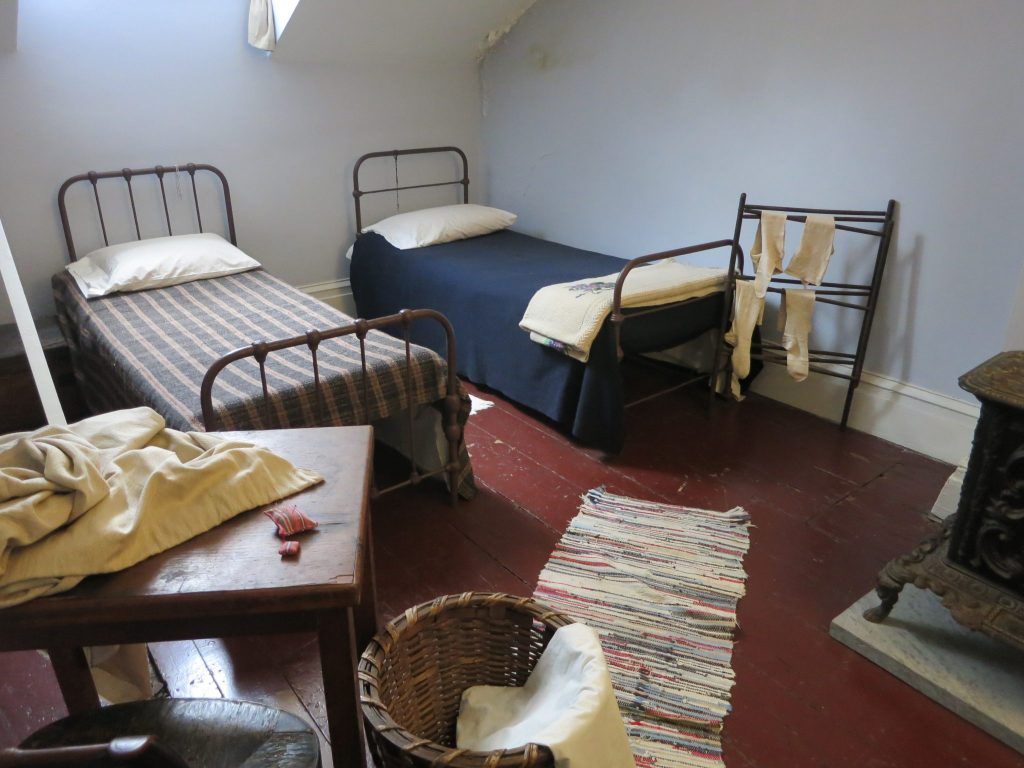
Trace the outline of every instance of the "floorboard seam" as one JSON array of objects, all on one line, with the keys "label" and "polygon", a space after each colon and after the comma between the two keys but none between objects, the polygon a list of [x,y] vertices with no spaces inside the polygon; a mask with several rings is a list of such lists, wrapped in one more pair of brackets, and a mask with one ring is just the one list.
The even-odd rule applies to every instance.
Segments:
[{"label": "floorboard seam", "polygon": [[[632,483],[666,502],[671,502],[670,498],[654,490],[638,479],[609,464],[584,453],[584,457],[601,467],[604,471],[614,474],[618,478]],[[576,482],[557,471],[551,467],[541,464],[506,440],[499,435],[478,424],[474,427],[492,439],[500,441],[514,451],[522,455],[530,462],[547,470],[560,479],[573,486],[578,486]],[[524,507],[515,500],[488,486],[491,490],[507,499],[528,514],[534,517],[551,529],[561,534],[563,532],[532,514],[528,508]],[[540,430],[533,427],[545,440],[552,440],[547,434]],[[572,450],[580,450],[581,447],[569,444],[568,448]],[[589,489],[581,488],[580,492],[581,496]]]},{"label": "floorboard seam", "polygon": [[[467,541],[491,559],[502,569],[529,588],[531,583],[517,573],[498,558],[481,543],[471,536],[457,525],[453,525],[453,528]],[[520,505],[509,499],[518,509]],[[499,492],[489,489],[496,494]]]}]

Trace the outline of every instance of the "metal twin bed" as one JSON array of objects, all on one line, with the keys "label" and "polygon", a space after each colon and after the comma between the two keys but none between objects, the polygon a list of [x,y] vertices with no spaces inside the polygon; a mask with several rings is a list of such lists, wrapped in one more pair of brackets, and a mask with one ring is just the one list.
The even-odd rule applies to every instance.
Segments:
[{"label": "metal twin bed", "polygon": [[[59,321],[69,344],[80,389],[90,407],[97,411],[147,405],[158,411],[172,428],[241,430],[370,423],[412,461],[410,476],[378,492],[405,486],[433,475],[445,475],[453,492],[472,493],[472,473],[462,433],[469,403],[455,375],[455,342],[450,324],[438,311],[399,311],[373,320],[355,320],[257,268],[251,271],[136,292],[124,292],[87,300],[65,270],[52,279]],[[189,164],[82,174],[66,180],[59,190],[58,204],[70,260],[79,258],[69,208],[70,192],[84,187],[91,195],[78,193],[78,203],[91,197],[95,216],[78,216],[82,230],[97,226],[104,245],[129,239],[144,240],[143,232],[158,227],[157,237],[183,231],[209,231],[218,214],[228,241],[237,244],[230,190],[225,175],[212,165]],[[411,343],[413,328],[429,323],[443,341],[436,353]],[[131,213],[117,222],[104,213],[104,199],[111,200],[118,181]],[[117,241],[112,234],[118,227],[129,235]],[[178,194],[167,194],[172,183]],[[212,206],[200,203],[216,197]]]},{"label": "metal twin bed", "polygon": [[[674,347],[718,328],[723,306],[723,292],[676,303],[635,309],[622,307],[621,290],[630,271],[651,262],[732,246],[732,240],[721,240],[626,260],[582,250],[507,230],[465,240],[406,250],[396,249],[377,233],[359,234],[353,249],[351,283],[360,315],[388,314],[403,306],[425,306],[439,311],[451,320],[460,344],[459,374],[557,422],[581,442],[614,454],[623,448],[626,402],[619,363],[627,353],[642,353]],[[618,271],[611,314],[593,345],[587,364],[531,341],[518,324],[534,292],[545,285],[607,275]],[[434,187],[461,186],[461,202],[468,202],[469,175],[466,154],[455,146],[376,151],[359,157],[353,169],[353,192],[358,233],[364,225],[363,199],[368,195],[391,194]],[[399,160],[404,156],[431,154],[454,156],[457,172],[434,183],[401,184],[399,178]],[[394,183],[366,189],[359,178],[366,162],[391,159],[394,169]],[[437,350],[444,340],[425,328],[414,340]],[[664,391],[671,391],[708,377],[677,375],[681,379]]]}]

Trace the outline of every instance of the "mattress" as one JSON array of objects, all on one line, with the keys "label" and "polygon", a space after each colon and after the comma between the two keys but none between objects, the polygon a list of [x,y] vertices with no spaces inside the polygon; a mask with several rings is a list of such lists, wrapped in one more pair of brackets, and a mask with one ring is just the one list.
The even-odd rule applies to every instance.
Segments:
[{"label": "mattress", "polygon": [[[456,372],[474,382],[490,388],[562,425],[581,442],[613,453],[621,449],[624,437],[624,395],[612,334],[607,322],[599,333],[586,364],[532,341],[518,326],[531,297],[542,286],[605,275],[622,269],[623,260],[505,230],[488,235],[418,249],[398,250],[377,233],[361,234],[352,250],[351,281],[358,312],[367,317],[395,312],[405,306],[431,308],[444,313],[454,326],[457,341]],[[623,345],[633,352],[647,352],[684,343],[719,325],[723,294],[716,293],[623,325]],[[441,350],[444,338],[426,327],[414,338],[417,343]]]}]

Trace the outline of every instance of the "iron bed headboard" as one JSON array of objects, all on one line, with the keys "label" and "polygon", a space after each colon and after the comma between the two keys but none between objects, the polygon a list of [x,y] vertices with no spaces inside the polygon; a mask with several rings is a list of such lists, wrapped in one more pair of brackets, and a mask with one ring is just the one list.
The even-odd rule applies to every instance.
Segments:
[{"label": "iron bed headboard", "polygon": [[[453,146],[434,147],[390,150],[368,153],[358,158],[353,169],[353,193],[355,209],[357,235],[362,232],[362,217],[361,200],[364,195],[446,186],[461,184],[463,188],[463,203],[469,203],[468,187],[469,183],[467,156],[460,148]],[[398,157],[406,155],[435,154],[433,153],[453,153],[459,156],[462,166],[462,177],[454,180],[403,186],[399,184],[398,173]],[[395,186],[391,187],[363,190],[359,188],[359,170],[365,161],[381,157],[393,157],[394,163]]]},{"label": "iron bed headboard", "polygon": [[183,165],[164,166],[158,165],[151,168],[132,169],[126,168],[116,171],[95,172],[91,171],[71,177],[62,184],[58,193],[58,206],[70,261],[75,261],[77,256],[65,200],[67,191],[76,183],[88,181],[92,185],[96,208],[105,245],[110,245],[99,190],[98,182],[103,179],[123,179],[127,187],[131,207],[136,239],[142,239],[136,202],[132,184],[133,177],[155,175],[158,179],[168,235],[174,235],[164,182],[164,175],[186,172],[191,180],[192,196],[199,231],[203,232],[202,216],[196,183],[196,173],[202,171],[211,173],[219,179],[222,188],[229,238],[232,244],[237,245],[236,234],[229,186],[225,175],[213,165],[189,163]]}]

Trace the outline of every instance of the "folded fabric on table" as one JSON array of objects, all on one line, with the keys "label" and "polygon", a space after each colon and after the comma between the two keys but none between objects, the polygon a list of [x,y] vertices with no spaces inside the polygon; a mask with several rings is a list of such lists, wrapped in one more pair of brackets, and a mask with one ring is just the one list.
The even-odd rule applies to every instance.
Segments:
[{"label": "folded fabric on table", "polygon": [[[620,273],[547,286],[537,291],[531,299],[519,326],[529,333],[534,341],[554,348],[582,362],[588,361],[591,346],[612,309],[614,287]],[[622,290],[622,307],[627,308],[667,304],[704,296],[724,288],[726,273],[725,269],[693,266],[670,260],[636,268],[628,273]]]},{"label": "folded fabric on table", "polygon": [[48,426],[31,433],[16,433],[0,437],[0,608],[74,588],[85,576],[121,570],[198,535],[241,512],[294,494],[323,480],[317,473],[299,468],[262,447],[207,434],[166,429],[162,416],[145,407],[102,414],[66,427]]},{"label": "folded fabric on table", "polygon": [[613,690],[607,666],[597,633],[585,625],[577,623],[557,629],[523,687],[475,686],[463,692],[456,732],[456,745],[461,749],[490,751],[516,748],[532,743],[550,747],[558,768],[632,768],[635,764],[629,741]]}]

